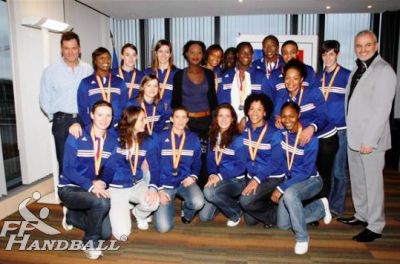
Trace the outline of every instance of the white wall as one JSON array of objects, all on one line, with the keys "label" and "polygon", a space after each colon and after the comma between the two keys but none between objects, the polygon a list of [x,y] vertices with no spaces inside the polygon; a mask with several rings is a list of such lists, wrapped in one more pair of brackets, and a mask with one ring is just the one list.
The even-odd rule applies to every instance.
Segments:
[{"label": "white wall", "polygon": [[325,40],[333,39],[339,41],[341,46],[340,53],[338,59],[339,64],[351,70],[355,67],[355,61],[356,57],[354,53],[354,36],[360,31],[365,29],[369,29],[370,23],[371,15],[367,13],[356,13],[352,14],[325,14]]},{"label": "white wall", "polygon": [[[13,64],[13,75],[17,125],[18,142],[20,155],[22,179],[24,184],[28,184],[49,174],[53,171],[52,164],[52,137],[49,122],[40,109],[39,103],[40,79],[44,66],[41,30],[21,26],[22,18],[33,16],[47,17],[64,22],[64,4],[62,0],[8,0],[11,34],[11,48]],[[110,46],[108,37],[109,31],[109,18],[73,1],[65,0],[65,13],[69,16],[65,21],[73,25],[75,30],[81,36],[83,59],[90,63],[91,52],[99,45]],[[50,62],[52,63],[60,59],[60,34],[50,33]]]},{"label": "white wall", "polygon": [[[63,19],[63,4],[62,0],[40,0],[36,1],[22,0],[16,1],[8,1],[11,31],[11,46],[13,65],[13,75],[15,102],[17,125],[17,132],[21,166],[22,180],[24,184],[28,184],[51,173],[52,170],[50,140],[51,134],[48,120],[41,112],[38,100],[39,96],[39,86],[41,73],[44,67],[41,30],[21,26],[22,18],[33,16],[43,16],[62,21]],[[59,55],[59,46],[57,42],[59,35],[50,33],[50,59],[53,60]]]},{"label": "white wall", "polygon": [[65,21],[73,26],[73,31],[79,35],[81,44],[82,56],[82,60],[83,60],[91,65],[91,53],[98,47],[102,46],[108,49],[112,54],[112,47],[110,37],[110,19],[107,17],[75,1],[71,0],[65,0]]}]

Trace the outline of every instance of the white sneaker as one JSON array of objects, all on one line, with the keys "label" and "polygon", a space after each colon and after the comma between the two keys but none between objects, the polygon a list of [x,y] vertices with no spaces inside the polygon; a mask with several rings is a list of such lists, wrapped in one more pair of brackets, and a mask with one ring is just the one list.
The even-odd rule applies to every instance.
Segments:
[{"label": "white sneaker", "polygon": [[68,208],[64,206],[63,206],[62,210],[63,212],[62,227],[67,231],[69,231],[73,229],[73,225],[71,225],[67,224],[67,216]]},{"label": "white sneaker", "polygon": [[332,217],[329,206],[329,202],[328,202],[327,198],[321,198],[321,202],[322,202],[324,207],[325,215],[323,219],[323,222],[326,224],[330,224],[332,220]]},{"label": "white sneaker", "polygon": [[240,221],[240,218],[236,221],[229,219],[227,222],[227,226],[230,227],[237,227],[235,226],[239,225]]},{"label": "white sneaker", "polygon": [[148,223],[151,223],[153,219],[153,215],[151,215],[153,214],[149,215],[146,219]]},{"label": "white sneaker", "polygon": [[307,253],[308,251],[308,244],[310,243],[306,242],[296,242],[294,250],[295,254],[301,255]]},{"label": "white sneaker", "polygon": [[96,248],[97,249],[91,248],[84,248],[84,250],[86,257],[93,260],[97,259],[102,256],[103,256],[103,254],[101,250]]},{"label": "white sneaker", "polygon": [[141,219],[141,218],[137,216],[135,208],[132,210],[132,214],[135,216],[137,224],[138,229],[143,230],[147,230],[149,229],[149,225],[146,217],[146,219]]}]

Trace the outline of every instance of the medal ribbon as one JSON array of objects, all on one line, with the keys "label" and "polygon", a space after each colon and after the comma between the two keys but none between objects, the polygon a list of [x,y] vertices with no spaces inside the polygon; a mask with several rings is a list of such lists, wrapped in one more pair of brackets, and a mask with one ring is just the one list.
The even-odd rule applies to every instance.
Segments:
[{"label": "medal ribbon", "polygon": [[246,78],[245,73],[244,71],[244,75],[243,80],[240,73],[240,70],[239,73],[239,80],[238,78],[240,93],[240,104],[238,105],[243,106],[244,98],[245,100],[246,84]]},{"label": "medal ribbon", "polygon": [[108,89],[109,90],[105,91],[102,80],[101,80],[100,76],[96,75],[96,79],[98,84],[101,91],[103,100],[109,102],[110,104],[111,98],[111,73],[109,73],[109,76]]},{"label": "medal ribbon", "polygon": [[289,148],[288,135],[289,131],[286,132],[286,153],[287,163],[289,174],[293,165],[293,160],[294,162],[295,155],[297,148],[300,136],[302,132],[302,128],[300,124],[299,126],[296,137],[295,142],[293,147],[293,151],[291,157],[289,153]]},{"label": "medal ribbon", "polygon": [[258,150],[262,140],[266,133],[267,129],[267,123],[262,130],[260,135],[258,139],[254,148],[253,150],[252,144],[251,129],[251,128],[248,129],[248,133],[249,145],[248,149],[249,149],[250,156],[252,161],[255,161]]},{"label": "medal ribbon", "polygon": [[[297,103],[300,108],[301,108],[301,103],[304,91],[304,87],[302,86],[301,85],[300,91],[298,103]],[[300,111],[299,118],[301,114],[301,113]]]},{"label": "medal ribbon", "polygon": [[[134,85],[134,81],[136,77],[136,71],[134,68],[131,80],[128,87],[128,99],[132,98],[131,97]],[[122,71],[121,67],[119,67],[119,73],[120,77],[124,80],[123,72]]]},{"label": "medal ribbon", "polygon": [[176,150],[176,146],[175,135],[172,129],[171,130],[171,143],[172,147],[173,163],[173,169],[176,170],[177,170],[181,157],[181,155],[186,138],[186,134],[187,133],[183,132],[182,138],[180,143],[178,153]]},{"label": "medal ribbon", "polygon": [[95,144],[96,142],[96,137],[94,131],[94,130],[92,127],[90,134],[93,143],[94,149],[94,153],[95,171],[95,175],[98,176],[99,174],[101,163],[103,150],[103,146],[106,138],[106,133],[102,139],[101,137],[97,140],[100,140],[100,144]]},{"label": "medal ribbon", "polygon": [[153,109],[151,119],[153,121],[149,121],[149,119],[146,108],[144,102],[143,103],[142,101],[141,106],[144,111],[145,115],[146,126],[148,131],[150,135],[152,135],[154,126],[155,115],[156,111],[156,106],[153,106]]},{"label": "medal ribbon", "polygon": [[[160,93],[160,101],[163,98],[167,82],[171,71],[170,67],[168,67],[167,71],[162,84],[161,86]],[[156,70],[156,77],[159,78],[158,75],[158,70]]]},{"label": "medal ribbon", "polygon": [[221,162],[223,153],[223,149],[220,148],[221,136],[221,135],[219,132],[216,145],[215,150],[215,160],[217,167]]},{"label": "medal ribbon", "polygon": [[327,101],[330,91],[333,85],[333,83],[340,68],[340,67],[338,64],[337,67],[336,67],[332,77],[328,85],[328,88],[325,87],[325,72],[323,73],[322,82],[322,90],[325,100],[326,101]]},{"label": "medal ribbon", "polygon": [[[133,176],[136,176],[138,162],[139,152],[139,144],[138,144],[135,139],[133,142],[133,145],[129,151],[128,157],[129,159],[131,169]],[[134,155],[134,162],[132,165],[132,156]],[[134,154],[132,153],[134,152]],[[133,150],[134,148],[134,151]]]}]

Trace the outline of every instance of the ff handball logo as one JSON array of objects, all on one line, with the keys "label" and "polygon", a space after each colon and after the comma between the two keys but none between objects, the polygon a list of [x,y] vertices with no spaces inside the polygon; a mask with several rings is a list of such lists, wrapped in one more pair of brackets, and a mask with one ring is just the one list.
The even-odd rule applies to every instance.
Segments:
[{"label": "ff handball logo", "polygon": [[[20,214],[24,220],[10,220],[4,221],[4,223],[0,233],[0,237],[5,237],[9,234],[7,243],[5,250],[15,250],[13,249],[30,251],[47,250],[54,250],[58,251],[63,250],[81,250],[85,248],[92,247],[93,242],[91,241],[85,244],[80,240],[50,239],[30,239],[31,235],[32,234],[26,233],[36,229],[45,234],[51,236],[59,235],[61,232],[53,227],[45,223],[44,221],[49,215],[50,210],[46,207],[40,208],[39,217],[36,216],[26,207],[31,200],[36,201],[41,198],[41,194],[38,192],[34,192],[31,197],[24,199],[20,204],[18,209]],[[116,244],[117,240],[110,240],[110,243],[105,244],[105,240],[99,240],[99,245],[97,246],[103,250],[117,250],[120,248]],[[10,235],[9,231],[14,231]]]}]

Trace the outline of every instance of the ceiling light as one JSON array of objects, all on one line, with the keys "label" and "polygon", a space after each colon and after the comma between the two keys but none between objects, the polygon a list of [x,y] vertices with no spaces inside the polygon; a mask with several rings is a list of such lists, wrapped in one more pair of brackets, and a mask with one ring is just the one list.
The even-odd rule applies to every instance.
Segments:
[{"label": "ceiling light", "polygon": [[327,5],[329,6],[326,6],[327,11],[328,10],[331,9],[331,6]]},{"label": "ceiling light", "polygon": [[27,17],[22,19],[22,25],[39,29],[44,28],[49,30],[53,32],[66,32],[71,30],[72,26],[66,23],[58,21],[44,17]]},{"label": "ceiling light", "polygon": [[368,5],[367,8],[370,9],[372,8],[372,5]]},{"label": "ceiling light", "polygon": [[238,0],[239,3],[241,3],[245,0]]}]

